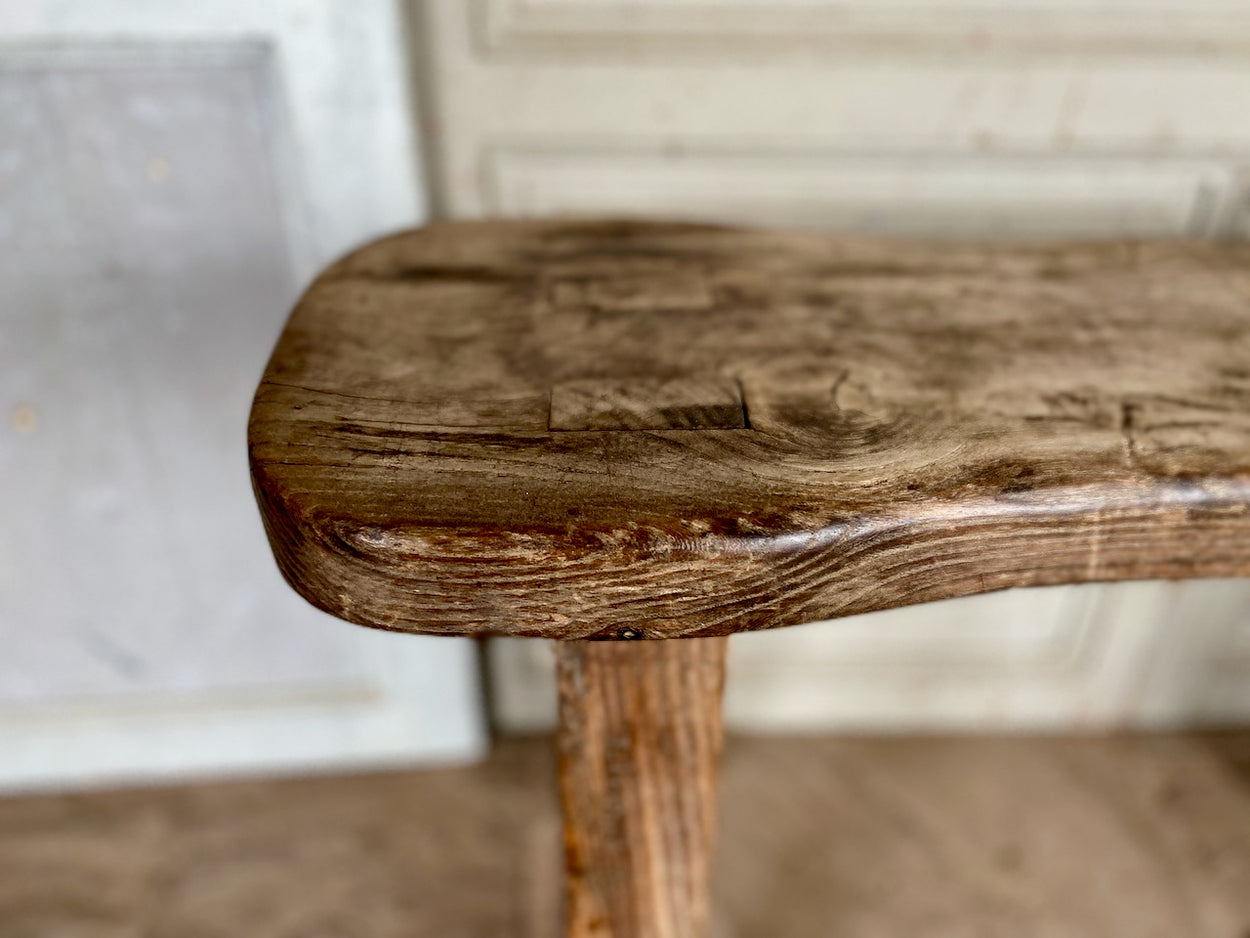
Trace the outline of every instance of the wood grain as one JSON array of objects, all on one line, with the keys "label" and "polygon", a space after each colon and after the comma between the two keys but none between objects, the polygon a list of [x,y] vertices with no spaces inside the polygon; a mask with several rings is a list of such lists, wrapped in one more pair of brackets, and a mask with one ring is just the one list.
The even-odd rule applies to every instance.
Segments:
[{"label": "wood grain", "polygon": [[557,645],[560,722],[558,756],[568,881],[567,933],[570,938],[698,938],[704,934],[708,911],[709,864],[715,827],[716,781],[722,738],[721,702],[728,638],[711,638],[678,642],[570,642]]},{"label": "wood grain", "polygon": [[[250,428],[252,476],[278,564],[295,589],[323,610],[364,625],[419,632],[585,637],[712,635],[792,624],[1029,584],[1250,575],[1250,246],[1229,244],[1123,243],[1002,246],[849,241],[826,236],[673,224],[557,221],[441,224],[378,241],[328,268],[297,304],[255,397]],[[742,425],[724,426],[732,409],[706,389],[738,388]]]}]

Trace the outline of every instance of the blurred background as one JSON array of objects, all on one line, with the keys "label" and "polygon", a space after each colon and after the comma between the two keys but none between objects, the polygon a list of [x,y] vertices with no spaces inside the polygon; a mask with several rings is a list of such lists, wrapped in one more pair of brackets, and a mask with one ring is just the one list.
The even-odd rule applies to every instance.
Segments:
[{"label": "blurred background", "polygon": [[[555,716],[550,651],[543,643],[420,638],[371,632],[328,619],[291,594],[273,566],[249,489],[243,436],[251,393],[291,303],[318,267],[367,237],[441,216],[659,215],[923,237],[1238,237],[1250,230],[1250,5],[1244,0],[437,0],[203,0],[4,0],[0,27],[0,789],[25,792],[177,778],[472,761],[486,754],[489,725],[505,733],[549,729]],[[1218,582],[1021,590],[733,639],[727,710],[730,731],[889,733],[1194,727],[1250,718],[1250,584]]]}]

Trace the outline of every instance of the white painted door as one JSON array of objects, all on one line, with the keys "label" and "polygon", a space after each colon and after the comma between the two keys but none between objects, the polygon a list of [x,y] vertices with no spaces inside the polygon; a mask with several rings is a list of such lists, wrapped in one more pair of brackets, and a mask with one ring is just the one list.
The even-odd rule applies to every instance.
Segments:
[{"label": "white painted door", "polygon": [[[1250,229],[1250,0],[498,0],[429,0],[420,22],[426,126],[436,209],[450,216],[584,214],[687,216],[893,235],[1022,237],[1241,236]],[[1232,583],[1149,584],[1022,590],[733,639],[727,705],[729,722],[739,727],[1089,727],[1227,720],[1250,717],[1250,586]],[[550,653],[534,643],[500,642],[493,647],[496,698],[503,725],[525,729],[551,723]]]},{"label": "white painted door", "polygon": [[155,4],[124,0],[8,0],[0,9],[0,448],[0,788],[154,779],[174,775],[456,760],[475,757],[483,748],[473,649],[466,641],[389,635],[344,624],[310,608],[282,582],[265,542],[248,481],[244,433],[251,394],[296,292],[316,268],[361,239],[423,219],[400,11],[393,3],[316,2]]}]

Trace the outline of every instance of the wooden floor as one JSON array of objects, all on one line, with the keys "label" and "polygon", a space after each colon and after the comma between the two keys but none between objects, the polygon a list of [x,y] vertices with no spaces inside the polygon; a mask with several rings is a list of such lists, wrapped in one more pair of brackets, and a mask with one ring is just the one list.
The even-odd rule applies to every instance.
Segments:
[{"label": "wooden floor", "polygon": [[[715,936],[727,938],[1250,938],[1250,732],[1207,736],[1088,739],[916,740],[736,739],[729,742],[724,770]],[[469,769],[310,778],[0,800],[0,938],[400,938],[532,938],[558,935],[559,833],[550,744],[545,739],[502,742],[488,763]]]}]

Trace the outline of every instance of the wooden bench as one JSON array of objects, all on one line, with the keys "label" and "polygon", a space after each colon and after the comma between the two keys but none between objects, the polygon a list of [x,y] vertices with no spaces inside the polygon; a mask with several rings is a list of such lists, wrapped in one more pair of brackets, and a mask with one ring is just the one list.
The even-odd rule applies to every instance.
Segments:
[{"label": "wooden bench", "polygon": [[1003,246],[859,242],[822,236],[675,224],[612,222],[482,222],[435,225],[377,241],[329,267],[299,301],[256,394],[249,431],[253,481],[277,562],[293,588],[318,607],[359,625],[430,634],[558,638],[560,778],[566,820],[569,936],[698,936],[704,929],[727,635],[1032,584],[1250,575],[1250,247],[1175,242]]}]

